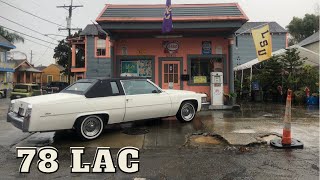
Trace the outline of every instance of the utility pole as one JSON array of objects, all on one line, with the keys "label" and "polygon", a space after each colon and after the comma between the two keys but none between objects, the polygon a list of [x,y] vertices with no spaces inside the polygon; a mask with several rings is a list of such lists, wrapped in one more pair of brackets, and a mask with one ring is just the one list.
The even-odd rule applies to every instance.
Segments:
[{"label": "utility pole", "polygon": [[30,59],[30,64],[32,64],[33,53],[31,49],[31,53],[29,54],[31,54]]},{"label": "utility pole", "polygon": [[[61,6],[57,6],[57,8],[63,8],[67,10],[68,10],[69,14],[70,15],[66,18],[67,22],[67,27],[65,28],[59,28],[59,32],[61,30],[68,30],[68,38],[72,37],[71,36],[71,31],[74,30],[82,30],[79,28],[71,28],[72,12],[75,9],[79,7],[83,7],[83,5],[73,5],[73,0],[71,0],[71,4],[66,6],[66,5]],[[68,82],[70,85],[71,79],[71,56],[69,53],[68,58]],[[70,47],[71,49],[71,44]]]}]

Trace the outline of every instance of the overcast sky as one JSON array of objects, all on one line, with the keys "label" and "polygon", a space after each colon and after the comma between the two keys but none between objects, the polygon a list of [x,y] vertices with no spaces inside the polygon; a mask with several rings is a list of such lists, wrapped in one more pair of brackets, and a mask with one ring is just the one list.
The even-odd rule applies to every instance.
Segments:
[{"label": "overcast sky", "polygon": [[[249,21],[276,21],[284,28],[291,20],[294,16],[298,17],[302,17],[307,13],[315,13],[319,3],[318,0],[241,0],[172,0],[172,4],[213,3],[238,2],[246,14],[249,18]],[[62,5],[69,5],[71,0],[0,0],[0,16],[40,32],[43,34],[52,34],[67,35],[67,31],[58,31],[58,26],[41,20],[35,17],[29,15],[11,7],[1,2],[2,1],[7,2],[17,7],[54,22],[66,26],[66,21],[67,11],[61,8],[59,9],[55,6]],[[58,42],[52,38],[57,39],[58,40],[64,38],[60,36],[52,36],[49,38],[24,28],[0,17],[0,25],[13,29],[49,42],[44,42],[25,36],[24,37],[39,43],[34,43],[26,39],[25,43],[15,43],[17,48],[12,51],[21,51],[27,55],[28,60],[30,60],[30,52],[33,51],[33,63],[36,65],[46,65],[54,63],[53,54],[53,49]],[[73,27],[83,28],[88,24],[95,20],[104,7],[104,4],[108,3],[113,4],[132,4],[133,2],[139,4],[165,4],[165,0],[137,0],[133,1],[125,0],[73,0],[75,5],[84,5],[84,8],[78,8],[73,11],[73,16],[72,23]],[[44,47],[43,45],[50,46],[51,48]],[[23,57],[23,55],[18,55],[16,57]]]}]

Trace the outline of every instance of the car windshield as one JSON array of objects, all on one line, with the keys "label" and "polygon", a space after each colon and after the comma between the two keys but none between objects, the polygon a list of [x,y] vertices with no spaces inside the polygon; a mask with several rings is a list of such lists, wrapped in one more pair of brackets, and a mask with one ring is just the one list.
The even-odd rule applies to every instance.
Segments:
[{"label": "car windshield", "polygon": [[81,94],[88,90],[88,88],[94,83],[90,82],[77,82],[61,92],[79,93]]},{"label": "car windshield", "polygon": [[40,86],[31,86],[32,90],[40,90]]},{"label": "car windshield", "polygon": [[28,86],[26,85],[15,85],[13,91],[14,92],[27,92],[28,90]]},{"label": "car windshield", "polygon": [[47,85],[50,86],[59,86],[59,83],[57,82],[51,82]]}]

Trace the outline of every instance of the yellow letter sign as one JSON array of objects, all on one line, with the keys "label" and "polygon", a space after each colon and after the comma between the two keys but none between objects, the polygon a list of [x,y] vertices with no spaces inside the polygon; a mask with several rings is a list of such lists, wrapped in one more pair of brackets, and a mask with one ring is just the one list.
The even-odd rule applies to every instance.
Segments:
[{"label": "yellow letter sign", "polygon": [[258,60],[261,61],[266,60],[270,58],[272,53],[272,42],[271,35],[269,29],[269,25],[267,25],[261,28],[252,30],[252,34],[254,42],[256,49]]}]

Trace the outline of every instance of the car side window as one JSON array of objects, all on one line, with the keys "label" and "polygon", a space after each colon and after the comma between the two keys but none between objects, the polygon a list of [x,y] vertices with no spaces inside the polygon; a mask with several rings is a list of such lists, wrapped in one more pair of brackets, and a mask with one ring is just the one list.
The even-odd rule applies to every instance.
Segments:
[{"label": "car side window", "polygon": [[113,96],[114,95],[116,95],[120,93],[119,90],[119,89],[116,82],[111,81],[110,83]]},{"label": "car side window", "polygon": [[130,95],[145,94],[151,94],[155,92],[159,92],[159,89],[149,82],[145,80],[124,80],[123,82],[122,80],[123,87],[125,91],[126,95]]},{"label": "car side window", "polygon": [[86,93],[86,97],[89,98],[94,98],[105,97],[110,96],[111,92],[110,94],[110,86],[108,82],[104,80],[99,80],[94,86],[90,88],[90,90]]}]

